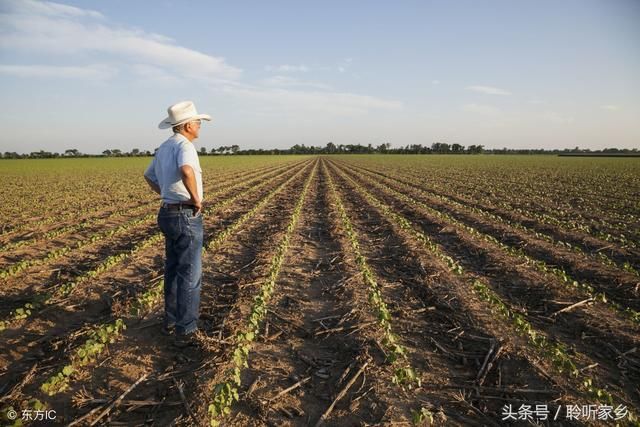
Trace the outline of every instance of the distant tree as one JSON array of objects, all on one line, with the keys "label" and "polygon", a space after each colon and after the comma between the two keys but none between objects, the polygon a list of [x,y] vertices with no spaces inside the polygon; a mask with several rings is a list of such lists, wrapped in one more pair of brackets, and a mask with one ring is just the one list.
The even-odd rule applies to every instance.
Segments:
[{"label": "distant tree", "polygon": [[235,145],[235,144],[230,147],[232,153],[234,154],[238,153],[238,152],[240,149],[239,145]]},{"label": "distant tree", "polygon": [[442,154],[445,153],[449,153],[451,149],[449,145],[450,144],[437,142],[432,144],[431,149],[434,153],[438,153]]},{"label": "distant tree", "polygon": [[482,145],[470,145],[467,150],[468,153],[473,154],[479,154],[483,152],[484,148],[484,146]]},{"label": "distant tree", "polygon": [[405,151],[408,153],[417,154],[422,154],[430,152],[430,148],[422,146],[422,144],[413,144],[411,145],[406,147]]},{"label": "distant tree", "polygon": [[78,149],[66,149],[65,151],[65,155],[67,156],[71,156],[75,157],[80,155],[81,154]]},{"label": "distant tree", "polygon": [[451,145],[451,151],[454,153],[461,153],[463,152],[465,147],[457,143],[455,143]]},{"label": "distant tree", "polygon": [[206,146],[205,148],[204,146],[200,148],[200,154],[202,155],[206,155],[207,153],[207,151]]},{"label": "distant tree", "polygon": [[112,151],[108,149],[107,149],[102,152],[102,153],[104,156],[108,156],[107,157],[112,155]]},{"label": "distant tree", "polygon": [[133,148],[131,151],[131,155],[134,156],[138,156],[140,152],[140,150],[136,148]]},{"label": "distant tree", "polygon": [[381,144],[376,147],[376,151],[380,153],[386,153],[388,152],[391,145],[390,143],[384,143],[382,144]]}]

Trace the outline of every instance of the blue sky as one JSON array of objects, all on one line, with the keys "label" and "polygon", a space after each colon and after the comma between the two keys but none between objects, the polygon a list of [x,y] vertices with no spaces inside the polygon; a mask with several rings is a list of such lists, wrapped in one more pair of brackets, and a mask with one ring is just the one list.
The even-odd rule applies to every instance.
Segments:
[{"label": "blue sky", "polygon": [[3,128],[0,151],[64,150],[73,147],[92,154],[108,148],[153,150],[169,135],[156,128],[170,104],[190,98],[201,112],[212,114],[214,121],[203,128],[197,145],[209,148],[236,143],[243,148],[288,147],[297,143],[317,145],[390,142],[394,146],[442,142],[516,148],[614,147],[640,147],[640,2],[636,1],[349,1],[300,2],[296,1],[181,2],[171,1],[74,1],[57,3],[22,0],[0,0],[0,124]]}]

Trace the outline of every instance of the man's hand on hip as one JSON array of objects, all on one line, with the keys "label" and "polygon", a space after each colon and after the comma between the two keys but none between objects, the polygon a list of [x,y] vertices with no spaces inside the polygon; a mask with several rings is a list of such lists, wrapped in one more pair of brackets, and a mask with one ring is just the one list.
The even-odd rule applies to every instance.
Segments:
[{"label": "man's hand on hip", "polygon": [[195,206],[194,215],[196,215],[202,211],[202,201],[200,200],[196,201],[194,201],[191,203]]}]

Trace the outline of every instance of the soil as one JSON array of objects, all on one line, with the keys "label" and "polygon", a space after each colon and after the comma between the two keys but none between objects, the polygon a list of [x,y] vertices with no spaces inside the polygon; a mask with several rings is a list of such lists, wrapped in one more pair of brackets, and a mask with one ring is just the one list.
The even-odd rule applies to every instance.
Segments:
[{"label": "soil", "polygon": [[[570,405],[594,404],[579,380],[561,372],[505,318],[469,288],[476,278],[487,284],[512,310],[523,315],[537,332],[563,345],[579,369],[635,413],[640,406],[639,325],[600,303],[590,302],[559,313],[584,296],[512,257],[494,245],[417,206],[407,205],[391,193],[366,183],[370,177],[501,240],[526,249],[531,257],[560,265],[603,288],[621,303],[636,307],[632,278],[613,267],[595,263],[508,226],[492,222],[344,162],[316,158],[246,173],[230,174],[228,181],[214,183],[221,187],[250,177],[274,178],[269,184],[252,192],[255,182],[223,194],[209,204],[240,194],[237,200],[205,219],[205,242],[213,239],[289,178],[288,184],[216,249],[204,252],[199,329],[190,348],[178,349],[161,330],[163,311],[162,298],[139,317],[129,311],[132,301],[163,278],[163,244],[151,246],[79,287],[66,299],[0,332],[0,405],[23,409],[34,397],[58,412],[54,426],[80,420],[79,425],[184,426],[209,425],[208,407],[216,384],[226,377],[232,360],[236,334],[242,329],[261,285],[265,282],[275,251],[283,237],[309,174],[314,173],[259,333],[250,350],[247,367],[242,370],[239,398],[221,424],[234,426],[383,425],[411,425],[422,412],[421,425],[502,425],[504,405],[547,405],[551,411]],[[47,265],[34,267],[20,276],[5,279],[0,290],[2,318],[27,301],[34,293],[90,270],[106,257],[126,250],[157,231],[154,223],[131,230],[116,238],[83,247]],[[49,397],[39,389],[45,380],[62,369],[93,328],[122,317],[128,326],[94,361],[74,372],[69,389]],[[364,258],[391,314],[391,329],[407,356],[390,364],[383,334],[359,262]],[[363,196],[352,180],[436,242],[445,253],[464,267],[464,274],[456,275],[408,231],[401,229]],[[10,263],[87,237],[85,232],[64,234],[42,246],[26,245],[14,254],[0,252],[0,262]],[[334,183],[355,232],[362,258],[358,258],[333,198],[330,182]],[[406,365],[417,371],[422,383],[394,384],[394,370]],[[115,227],[125,218],[111,219],[104,211],[107,227]],[[553,425],[582,425],[590,423],[562,421]],[[11,240],[10,234],[0,235],[0,244]]]}]

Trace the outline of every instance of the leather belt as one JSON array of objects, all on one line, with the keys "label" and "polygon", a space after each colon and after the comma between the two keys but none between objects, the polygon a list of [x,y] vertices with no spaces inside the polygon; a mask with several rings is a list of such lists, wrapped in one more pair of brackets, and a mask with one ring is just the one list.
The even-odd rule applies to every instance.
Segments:
[{"label": "leather belt", "polygon": [[189,209],[194,210],[195,206],[191,204],[182,204],[184,203],[171,204],[163,203],[160,207],[170,210],[178,210]]}]

